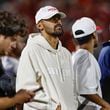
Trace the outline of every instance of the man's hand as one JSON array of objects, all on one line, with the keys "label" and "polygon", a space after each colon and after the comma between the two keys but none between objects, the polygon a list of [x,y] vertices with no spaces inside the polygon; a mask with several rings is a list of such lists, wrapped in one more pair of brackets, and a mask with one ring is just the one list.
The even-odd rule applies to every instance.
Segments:
[{"label": "man's hand", "polygon": [[15,100],[16,105],[19,104],[23,104],[23,103],[31,101],[31,100],[35,95],[35,93],[31,91],[24,90],[20,90],[20,92],[19,90],[13,98],[14,102]]},{"label": "man's hand", "polygon": [[110,110],[110,107],[106,107],[108,108],[102,108],[99,110]]},{"label": "man's hand", "polygon": [[61,105],[58,105],[56,109],[57,110],[61,110]]}]

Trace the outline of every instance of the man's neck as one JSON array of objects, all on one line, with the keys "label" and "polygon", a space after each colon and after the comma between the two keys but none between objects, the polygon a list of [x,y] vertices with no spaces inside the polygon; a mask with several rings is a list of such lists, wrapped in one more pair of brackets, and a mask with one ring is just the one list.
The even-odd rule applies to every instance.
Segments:
[{"label": "man's neck", "polygon": [[87,50],[91,53],[93,54],[93,47],[92,49],[91,45],[84,44],[76,47],[78,48],[76,49],[83,49]]},{"label": "man's neck", "polygon": [[59,39],[58,37],[54,37],[49,35],[42,35],[48,42],[51,46],[52,48],[57,49],[58,45]]}]

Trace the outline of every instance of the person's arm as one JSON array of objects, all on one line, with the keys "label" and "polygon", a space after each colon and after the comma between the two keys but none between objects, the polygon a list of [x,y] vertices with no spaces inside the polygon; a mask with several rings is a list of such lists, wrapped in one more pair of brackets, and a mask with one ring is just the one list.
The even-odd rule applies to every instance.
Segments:
[{"label": "person's arm", "polygon": [[89,94],[85,95],[80,95],[95,103],[102,107],[102,109],[106,110],[110,110],[110,104],[103,99],[97,94]]},{"label": "person's arm", "polygon": [[2,97],[4,98],[0,98],[0,109],[4,109],[9,108],[15,106],[15,101],[14,103],[13,98],[7,97]]},{"label": "person's arm", "polygon": [[18,105],[16,106],[16,110],[23,110],[23,108],[24,104],[20,105]]},{"label": "person's arm", "polygon": [[6,109],[17,105],[22,104],[29,101],[34,97],[34,93],[29,91],[23,90],[19,90],[21,91],[18,91],[16,95],[13,97],[4,97],[0,98],[0,109]]}]

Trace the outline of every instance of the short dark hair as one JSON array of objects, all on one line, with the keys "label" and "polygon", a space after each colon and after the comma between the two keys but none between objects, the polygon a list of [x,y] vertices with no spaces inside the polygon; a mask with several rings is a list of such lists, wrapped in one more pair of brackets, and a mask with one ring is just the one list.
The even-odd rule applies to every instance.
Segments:
[{"label": "short dark hair", "polygon": [[13,36],[17,34],[21,36],[22,37],[26,36],[28,34],[27,27],[25,21],[17,16],[16,16],[11,13],[6,11],[0,10],[0,34],[7,36],[5,37],[9,36]]},{"label": "short dark hair", "polygon": [[[74,38],[75,43],[78,45],[78,44],[81,45],[88,42],[89,41],[90,41],[93,35],[93,32],[92,34],[85,36],[84,36],[80,38]],[[83,32],[78,30],[76,33],[78,35],[83,33]]]}]

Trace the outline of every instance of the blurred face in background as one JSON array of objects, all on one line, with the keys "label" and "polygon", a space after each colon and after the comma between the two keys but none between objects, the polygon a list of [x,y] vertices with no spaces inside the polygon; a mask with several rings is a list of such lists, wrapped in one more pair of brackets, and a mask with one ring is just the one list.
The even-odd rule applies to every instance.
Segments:
[{"label": "blurred face in background", "polygon": [[5,55],[9,48],[11,44],[11,43],[16,41],[16,37],[12,36],[14,37],[10,36],[8,36],[0,35],[0,53],[1,57],[3,55]]},{"label": "blurred face in background", "polygon": [[0,14],[0,54],[3,55],[8,55],[16,57],[17,55],[17,57],[20,56],[21,52],[22,48],[23,50],[24,44],[24,40],[23,42],[21,37],[20,37],[21,35],[24,39],[26,35],[27,37],[28,31],[28,29],[25,21],[19,17],[18,16],[14,16],[14,15],[6,11],[2,11],[1,9]]},{"label": "blurred face in background", "polygon": [[16,37],[16,41],[12,42],[11,43],[8,49],[7,54],[9,56],[16,57],[14,58],[19,58],[24,47],[25,47],[27,38],[22,37],[18,35],[14,36]]}]

